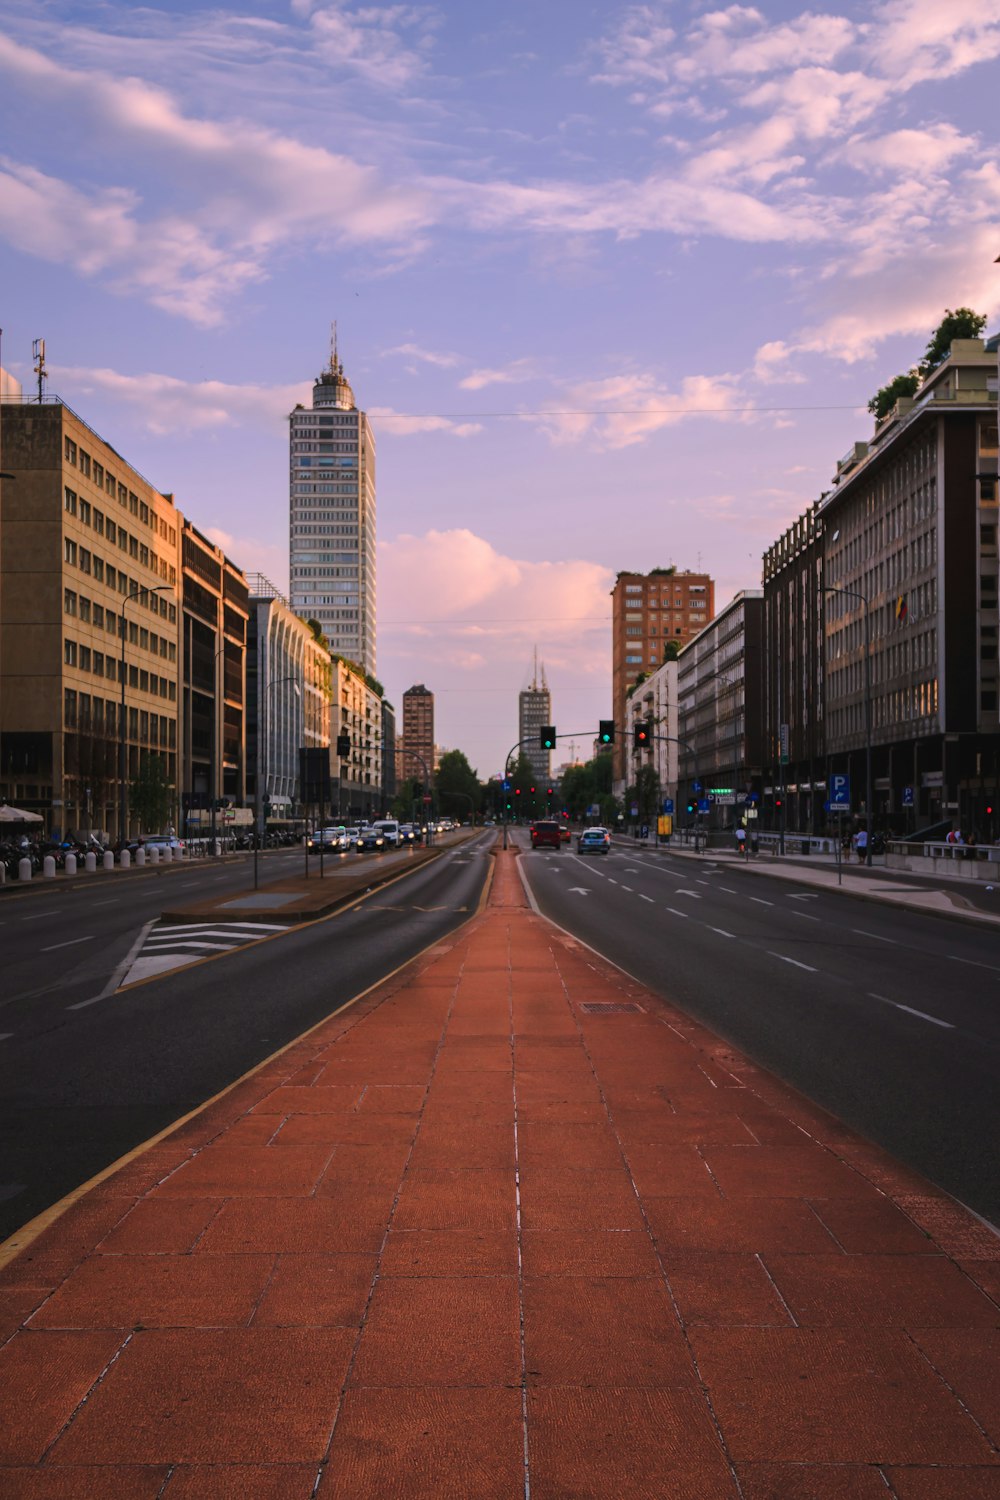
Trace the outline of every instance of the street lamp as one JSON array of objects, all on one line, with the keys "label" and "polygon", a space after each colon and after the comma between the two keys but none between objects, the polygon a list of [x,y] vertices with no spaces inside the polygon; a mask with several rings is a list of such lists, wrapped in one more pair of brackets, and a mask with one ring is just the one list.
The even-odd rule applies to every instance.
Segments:
[{"label": "street lamp", "polygon": [[285,676],[266,684],[264,694],[259,693],[259,670],[261,657],[258,649],[258,697],[260,712],[258,731],[255,810],[254,867],[254,890],[259,888],[259,866],[258,862],[263,818],[263,807],[262,792],[269,774],[269,761],[267,751],[267,710],[268,696],[271,691],[285,683],[292,682],[296,698],[302,698],[296,674]]},{"label": "street lamp", "polygon": [[823,585],[820,589],[820,594],[835,593],[860,600],[864,610],[864,661],[865,729],[866,751],[866,783],[865,802],[867,829],[866,854],[865,864],[869,869],[872,865],[873,825],[872,744],[872,710],[869,599],[861,591],[840,587]]},{"label": "street lamp", "polygon": [[126,705],[126,661],[127,621],[125,611],[127,604],[133,599],[159,592],[173,592],[170,585],[135,588],[123,598],[120,614],[121,638],[120,685],[119,761],[120,798],[119,803],[119,848],[124,847],[127,837],[128,803],[127,782]]}]

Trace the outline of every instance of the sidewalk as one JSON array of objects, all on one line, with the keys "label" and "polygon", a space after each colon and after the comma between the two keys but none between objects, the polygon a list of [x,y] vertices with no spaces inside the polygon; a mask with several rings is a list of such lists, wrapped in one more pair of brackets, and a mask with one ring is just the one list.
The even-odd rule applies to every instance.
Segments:
[{"label": "sidewalk", "polygon": [[516,1500],[577,1500],[998,1500],[1000,1488],[1000,1238],[967,1211],[528,910],[512,851],[498,854],[489,907],[456,935],[272,1059],[88,1190],[0,1271],[5,1420],[0,1430],[0,1498],[60,1497],[276,1500]]}]

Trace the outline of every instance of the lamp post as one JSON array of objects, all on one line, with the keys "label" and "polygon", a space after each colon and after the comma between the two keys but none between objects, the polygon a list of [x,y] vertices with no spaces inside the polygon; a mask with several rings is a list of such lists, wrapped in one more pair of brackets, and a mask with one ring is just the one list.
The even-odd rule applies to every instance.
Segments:
[{"label": "lamp post", "polygon": [[119,761],[120,796],[119,801],[119,845],[124,848],[127,838],[128,801],[127,790],[126,695],[126,653],[127,629],[126,606],[133,599],[159,592],[173,592],[169,585],[135,588],[123,598],[120,614],[121,636],[120,685]]},{"label": "lamp post", "polygon": [[[254,890],[259,888],[259,851],[263,822],[263,811],[264,801],[262,794],[269,772],[267,749],[267,713],[268,693],[287,682],[293,683],[296,698],[301,698],[297,675],[291,674],[266,684],[264,693],[260,694],[258,685],[259,716],[258,734],[255,811],[254,866]],[[258,684],[261,656],[258,648]]]},{"label": "lamp post", "polygon": [[867,831],[866,854],[865,863],[868,868],[872,867],[873,821],[872,743],[872,711],[869,601],[866,595],[858,590],[834,586],[823,585],[820,590],[821,594],[833,593],[861,600],[864,612],[864,662],[865,730],[866,752],[866,783],[865,800]]}]

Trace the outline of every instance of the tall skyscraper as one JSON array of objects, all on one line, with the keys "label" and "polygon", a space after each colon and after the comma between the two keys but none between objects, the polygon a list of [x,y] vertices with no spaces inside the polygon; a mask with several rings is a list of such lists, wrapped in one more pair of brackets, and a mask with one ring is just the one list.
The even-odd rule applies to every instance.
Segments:
[{"label": "tall skyscraper", "polygon": [[402,741],[397,758],[401,781],[408,779],[423,781],[433,775],[435,759],[434,720],[434,694],[422,684],[411,686],[403,695]]},{"label": "tall skyscraper", "polygon": [[540,783],[547,783],[550,776],[550,751],[541,747],[541,727],[551,724],[551,695],[545,678],[544,665],[540,669],[536,651],[531,685],[519,693],[519,726],[518,739],[522,742],[521,750],[531,764],[535,776]]},{"label": "tall skyscraper", "polygon": [[299,615],[318,620],[333,650],[374,675],[376,668],[376,545],[375,440],[366,415],[356,407],[354,395],[338,357],[334,336],[330,363],[314,384],[312,410],[297,405],[290,417],[290,588],[292,609]]}]

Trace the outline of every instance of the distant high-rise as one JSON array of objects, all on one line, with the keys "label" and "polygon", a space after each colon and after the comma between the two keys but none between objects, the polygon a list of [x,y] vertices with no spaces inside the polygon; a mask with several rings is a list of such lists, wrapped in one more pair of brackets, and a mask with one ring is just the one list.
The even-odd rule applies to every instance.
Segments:
[{"label": "distant high-rise", "polygon": [[402,703],[402,738],[396,758],[401,780],[411,779],[422,781],[433,775],[435,758],[434,721],[434,694],[422,684],[412,686],[404,693]]},{"label": "distant high-rise", "polygon": [[540,783],[548,781],[550,774],[550,751],[541,747],[541,728],[551,723],[551,695],[545,678],[544,665],[540,669],[536,652],[531,685],[519,693],[519,727],[518,738],[521,742],[521,751],[531,764],[535,776]]},{"label": "distant high-rise", "polygon": [[334,340],[330,363],[314,384],[312,410],[297,406],[290,416],[290,591],[292,608],[299,616],[317,619],[332,649],[374,675],[376,668],[376,555],[375,442],[366,414],[356,408],[353,391],[343,372]]},{"label": "distant high-rise", "polygon": [[665,658],[665,648],[672,646],[679,650],[714,617],[714,580],[705,573],[678,572],[674,567],[652,569],[649,574],[619,572],[612,594],[612,695],[613,717],[619,728],[614,747],[614,778],[619,781],[625,773],[626,757],[624,734],[627,692],[640,676],[652,674]]}]

